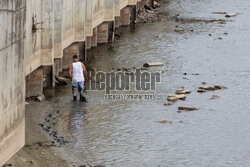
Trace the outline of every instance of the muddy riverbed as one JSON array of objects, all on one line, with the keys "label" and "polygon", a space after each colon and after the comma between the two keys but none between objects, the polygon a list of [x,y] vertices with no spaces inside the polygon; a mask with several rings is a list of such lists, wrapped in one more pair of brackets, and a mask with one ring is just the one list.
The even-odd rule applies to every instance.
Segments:
[{"label": "muddy riverbed", "polygon": [[[230,166],[250,166],[250,136],[249,132],[250,126],[249,104],[250,77],[250,46],[249,42],[250,34],[250,1],[244,0],[207,0],[201,1],[193,0],[181,1],[176,0],[163,4],[160,10],[174,16],[188,20],[193,19],[202,21],[188,21],[188,22],[172,20],[165,22],[146,24],[120,28],[121,36],[114,44],[107,46],[99,46],[89,52],[87,67],[108,72],[115,69],[130,68],[141,68],[145,62],[163,62],[165,66],[151,68],[147,71],[152,72],[161,71],[163,74],[155,92],[156,99],[128,100],[110,100],[104,99],[104,92],[96,91],[89,91],[86,95],[89,103],[72,102],[70,85],[58,88],[50,92],[52,97],[49,101],[27,105],[26,113],[27,131],[27,146],[9,162],[15,166],[66,166],[94,165],[117,166]],[[163,106],[167,101],[168,95],[183,86],[193,92],[187,96],[186,101],[178,101],[170,106]],[[198,93],[196,89],[206,83],[210,85],[219,84],[229,87],[227,89]],[[177,112],[180,105],[187,105],[198,108],[198,110],[187,112]],[[215,14],[211,12],[225,12],[232,13],[238,13],[237,17],[226,18],[224,14]],[[205,22],[201,20],[213,20],[215,19],[227,20],[224,22]],[[42,124],[47,125],[44,129]],[[50,128],[46,131],[48,124]],[[26,157],[25,162],[22,157]]]}]

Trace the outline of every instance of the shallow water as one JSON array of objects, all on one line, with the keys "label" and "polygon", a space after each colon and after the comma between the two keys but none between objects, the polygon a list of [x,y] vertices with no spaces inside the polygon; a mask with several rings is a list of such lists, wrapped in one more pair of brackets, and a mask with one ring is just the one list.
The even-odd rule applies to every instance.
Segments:
[{"label": "shallow water", "polygon": [[[72,102],[70,86],[57,89],[54,110],[60,109],[65,113],[58,127],[72,142],[65,147],[65,152],[79,162],[90,164],[102,164],[108,166],[250,166],[250,117],[249,113],[250,65],[250,46],[249,42],[250,34],[250,24],[249,20],[250,10],[250,1],[244,0],[202,0],[191,0],[181,1],[175,0],[161,9],[172,14],[180,13],[181,17],[212,19],[210,18],[225,19],[224,15],[210,14],[217,11],[240,12],[237,17],[229,18],[227,24],[210,23],[206,24],[202,22],[185,24],[172,22],[141,25],[120,28],[121,38],[110,47],[99,46],[91,51],[87,65],[89,67],[109,72],[114,68],[130,68],[135,67],[140,68],[146,62],[163,62],[165,67],[150,68],[151,72],[163,70],[162,81],[157,87],[156,100],[104,100],[104,92],[88,92],[87,96],[89,103]],[[192,94],[188,95],[186,101],[180,101],[171,106],[164,106],[168,94],[172,94],[181,86],[192,90]],[[228,87],[228,89],[200,94],[196,93],[197,87],[202,86],[201,82],[206,82],[210,85],[215,84],[220,84]],[[190,105],[200,109],[196,111],[177,113],[178,105]],[[175,25],[187,29],[193,28],[194,32],[187,31],[180,33],[174,31]],[[170,124],[156,123],[161,120],[168,120],[174,122]],[[212,96],[217,94],[221,98],[214,100],[209,100]]]}]

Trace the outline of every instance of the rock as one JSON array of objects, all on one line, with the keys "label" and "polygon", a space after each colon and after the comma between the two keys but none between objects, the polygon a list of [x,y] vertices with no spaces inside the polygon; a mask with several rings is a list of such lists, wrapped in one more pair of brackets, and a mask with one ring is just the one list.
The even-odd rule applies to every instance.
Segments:
[{"label": "rock", "polygon": [[181,120],[178,122],[183,123],[183,121]]},{"label": "rock", "polygon": [[161,62],[152,62],[150,63],[146,63],[142,66],[144,67],[148,67],[159,66],[163,66],[165,65]]},{"label": "rock", "polygon": [[195,31],[193,29],[189,29],[190,33],[191,32]]},{"label": "rock", "polygon": [[207,92],[207,90],[201,89],[199,88],[197,91],[197,92],[202,93]]},{"label": "rock", "polygon": [[226,14],[226,12],[211,12],[214,14]]},{"label": "rock", "polygon": [[197,108],[188,106],[180,106],[179,105],[178,110],[183,110],[190,111],[199,110]]},{"label": "rock", "polygon": [[167,102],[169,103],[165,103],[164,106],[170,106],[174,104],[173,102]]},{"label": "rock", "polygon": [[42,102],[47,99],[45,97],[44,95],[39,95],[41,96],[37,96],[36,99],[37,100],[40,102]]},{"label": "rock", "polygon": [[180,109],[179,111],[178,109],[177,113],[181,113]]},{"label": "rock", "polygon": [[155,13],[153,11],[149,10],[146,9],[146,12],[151,13]]},{"label": "rock", "polygon": [[228,14],[224,17],[233,17],[237,16],[237,13],[230,13],[232,14]]},{"label": "rock", "polygon": [[181,33],[185,31],[184,29],[174,29],[175,32]]},{"label": "rock", "polygon": [[227,89],[227,87],[216,84],[216,85],[209,86],[205,87],[200,87],[198,88],[198,92],[205,92],[202,90],[209,91],[218,90],[223,89]]},{"label": "rock", "polygon": [[25,102],[25,105],[29,105],[29,103],[27,102]]},{"label": "rock", "polygon": [[190,94],[191,92],[191,90],[184,90],[183,88],[179,88],[181,89],[176,90],[176,94]]},{"label": "rock", "polygon": [[160,7],[160,3],[159,3],[155,1],[154,2],[154,7],[156,8]]},{"label": "rock", "polygon": [[185,94],[175,95],[177,94],[173,95],[169,95],[167,99],[168,101],[173,102],[180,100],[185,100],[186,99],[186,95]]},{"label": "rock", "polygon": [[222,38],[220,37],[218,37],[218,40],[222,40]]},{"label": "rock", "polygon": [[212,36],[212,34],[207,34],[210,36]]},{"label": "rock", "polygon": [[209,99],[212,100],[219,99],[220,97],[221,96],[214,95]]},{"label": "rock", "polygon": [[158,121],[158,123],[165,124],[170,123],[174,123],[172,121],[164,120],[160,120],[162,121]]},{"label": "rock", "polygon": [[202,82],[202,85],[206,85],[207,83],[206,82]]}]

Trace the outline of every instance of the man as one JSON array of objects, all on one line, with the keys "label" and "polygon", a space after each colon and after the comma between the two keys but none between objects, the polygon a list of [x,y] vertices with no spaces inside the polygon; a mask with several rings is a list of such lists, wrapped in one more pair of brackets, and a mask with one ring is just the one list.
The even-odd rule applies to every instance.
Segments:
[{"label": "man", "polygon": [[69,76],[72,82],[72,86],[73,100],[76,101],[77,99],[77,91],[81,92],[80,93],[80,100],[86,102],[86,100],[84,96],[83,97],[84,89],[84,85],[86,79],[86,81],[88,80],[87,71],[85,65],[83,63],[79,62],[78,57],[79,56],[75,55],[73,57],[73,63],[70,65],[69,70]]}]

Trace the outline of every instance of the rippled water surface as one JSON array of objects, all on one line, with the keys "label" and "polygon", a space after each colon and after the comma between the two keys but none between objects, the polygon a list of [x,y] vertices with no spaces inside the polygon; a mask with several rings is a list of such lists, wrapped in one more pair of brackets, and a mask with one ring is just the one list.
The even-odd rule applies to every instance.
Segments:
[{"label": "rippled water surface", "polygon": [[[85,104],[71,102],[71,86],[58,90],[56,100],[60,109],[65,113],[61,123],[63,131],[72,141],[65,150],[78,161],[88,164],[102,164],[108,166],[246,166],[250,166],[250,109],[249,104],[250,76],[250,23],[249,19],[250,13],[250,0],[187,0],[183,1],[174,0],[161,9],[173,14],[180,13],[180,17],[209,19],[213,18],[225,19],[224,15],[215,15],[210,12],[224,11],[241,13],[236,17],[229,18],[227,24],[197,22],[184,24],[172,22],[132,26],[131,28],[121,28],[121,38],[114,43],[112,47],[101,46],[91,51],[87,66],[105,71],[110,71],[114,68],[125,68],[140,67],[146,62],[158,61],[164,63],[164,67],[150,69],[151,73],[163,69],[162,82],[158,85],[156,93],[157,100],[104,100],[104,92],[88,92],[87,96],[89,103]],[[171,106],[165,106],[167,95],[172,93],[181,86],[192,90],[192,94],[188,95],[186,101],[180,101]],[[202,86],[202,81],[211,84],[220,84],[228,87],[228,89],[200,94],[196,93],[197,87]],[[190,105],[200,109],[196,111],[177,113],[178,105]],[[174,31],[176,25],[186,29],[193,28],[194,32],[187,31],[180,33]],[[161,120],[168,120],[174,122],[170,124],[156,123]],[[221,97],[219,99],[209,100],[213,94]]]}]

